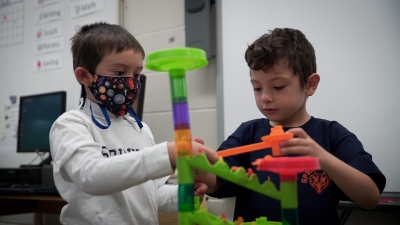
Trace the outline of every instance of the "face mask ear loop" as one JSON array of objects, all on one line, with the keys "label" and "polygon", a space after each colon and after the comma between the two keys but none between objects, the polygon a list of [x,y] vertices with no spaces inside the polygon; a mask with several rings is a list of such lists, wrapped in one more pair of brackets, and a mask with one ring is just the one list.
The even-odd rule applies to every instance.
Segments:
[{"label": "face mask ear loop", "polygon": [[105,126],[99,123],[95,118],[92,111],[91,101],[90,104],[90,108],[92,121],[100,128],[103,129],[107,129],[111,124],[111,122],[108,114],[106,110],[103,105],[98,104],[106,120],[107,124],[107,126]]},{"label": "face mask ear loop", "polygon": [[79,101],[79,108],[82,109],[83,107],[84,102],[84,98],[81,97]]},{"label": "face mask ear loop", "polygon": [[143,125],[140,120],[136,113],[135,112],[132,107],[131,108],[130,106],[128,111],[131,116],[135,119],[137,123],[140,128],[141,130],[143,126]]}]

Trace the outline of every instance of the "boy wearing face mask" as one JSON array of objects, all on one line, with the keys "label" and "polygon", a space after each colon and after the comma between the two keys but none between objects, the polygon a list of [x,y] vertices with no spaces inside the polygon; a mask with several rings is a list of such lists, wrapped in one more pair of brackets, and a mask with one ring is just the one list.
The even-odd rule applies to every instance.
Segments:
[{"label": "boy wearing face mask", "polygon": [[[175,142],[166,142],[159,144],[155,144],[153,136],[148,126],[139,120],[132,107],[140,88],[140,74],[143,69],[144,50],[134,37],[122,27],[105,23],[96,23],[89,25],[83,26],[78,33],[71,38],[72,44],[73,65],[76,78],[82,86],[83,94],[80,106],[65,113],[56,120],[50,131],[50,144],[54,165],[54,177],[57,188],[62,198],[68,203],[62,210],[60,220],[61,224],[158,224],[158,210],[166,212],[177,212],[177,186],[164,185],[176,165],[175,148]],[[202,144],[192,141],[192,148],[194,155],[201,149],[207,156],[212,164],[219,158],[215,152]]]}]

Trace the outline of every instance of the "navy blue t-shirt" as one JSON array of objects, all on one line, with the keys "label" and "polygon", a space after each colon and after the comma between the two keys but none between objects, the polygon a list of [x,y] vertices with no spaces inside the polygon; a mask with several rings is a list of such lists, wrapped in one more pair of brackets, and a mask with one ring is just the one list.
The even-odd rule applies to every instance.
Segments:
[{"label": "navy blue t-shirt", "polygon": [[[353,133],[350,132],[338,122],[325,120],[312,117],[307,123],[300,127],[323,148],[338,158],[346,163],[371,177],[377,185],[381,193],[386,185],[385,177],[373,162],[370,154],[365,151],[362,144]],[[339,225],[339,217],[336,208],[340,200],[349,200],[324,171],[320,170],[314,171],[305,171],[299,174],[297,183],[298,193],[298,209],[300,225]],[[234,219],[241,215],[246,223],[252,221],[262,216],[266,216],[269,221],[281,221],[281,206],[279,201],[249,190],[245,188],[225,180],[223,187],[216,192],[208,195],[213,197],[222,198],[236,196]],[[269,119],[256,119],[241,124],[233,134],[229,136],[227,140],[222,143],[218,151],[235,147],[261,142],[261,137],[270,134],[271,127]],[[268,155],[272,155],[272,150],[270,148],[223,158],[230,167],[235,166],[241,166],[246,169],[251,168],[258,177],[261,184],[269,177],[279,190],[279,175],[275,174],[271,172],[259,171],[251,164],[257,159],[262,158]],[[285,132],[289,129],[284,127]]]}]

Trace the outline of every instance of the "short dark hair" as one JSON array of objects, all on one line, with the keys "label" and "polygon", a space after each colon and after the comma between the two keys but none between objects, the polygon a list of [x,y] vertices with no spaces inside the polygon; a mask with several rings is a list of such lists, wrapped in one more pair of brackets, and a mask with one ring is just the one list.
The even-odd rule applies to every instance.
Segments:
[{"label": "short dark hair", "polygon": [[299,75],[301,86],[303,89],[307,83],[308,78],[311,74],[316,73],[316,58],[314,49],[312,45],[301,31],[289,28],[276,28],[261,36],[248,47],[245,53],[245,59],[249,67],[253,70],[260,70],[267,71],[273,68],[273,66],[283,60],[295,75]]},{"label": "short dark hair", "polygon": [[71,39],[71,50],[73,58],[73,66],[74,70],[78,67],[86,67],[91,73],[95,73],[95,69],[105,55],[115,51],[119,53],[126,50],[133,50],[142,54],[144,59],[145,55],[144,50],[138,41],[125,29],[119,25],[104,23],[106,22],[101,22],[83,26]]},{"label": "short dark hair", "polygon": [[[89,70],[89,72],[95,75],[95,70],[98,65],[104,56],[113,52],[119,53],[126,50],[132,50],[136,52],[141,53],[144,60],[145,54],[144,49],[131,33],[130,33],[124,28],[119,25],[105,23],[104,21],[83,26],[81,28],[71,39],[71,49],[73,60],[73,67],[74,71],[78,67],[84,67]],[[83,98],[83,104],[85,103],[86,93],[84,85],[81,83],[81,98]]]}]

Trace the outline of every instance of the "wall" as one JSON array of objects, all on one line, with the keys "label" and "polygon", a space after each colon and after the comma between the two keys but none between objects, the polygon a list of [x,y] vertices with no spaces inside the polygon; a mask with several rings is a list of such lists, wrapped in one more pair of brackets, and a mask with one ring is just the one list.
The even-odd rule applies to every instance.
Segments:
[{"label": "wall", "polygon": [[308,99],[307,106],[309,112],[312,116],[337,121],[356,134],[368,152],[372,154],[373,160],[387,177],[386,191],[400,191],[400,165],[398,161],[400,153],[397,141],[398,127],[400,123],[400,102],[396,99],[400,94],[399,83],[400,59],[400,2],[395,0],[381,1],[370,0],[336,1],[275,1],[253,0],[251,1],[218,1],[221,11],[217,11],[217,26],[222,24],[217,34],[219,42],[217,53],[218,57],[217,69],[218,67],[218,112],[219,142],[226,138],[243,122],[251,119],[263,117],[256,107],[249,78],[249,72],[244,59],[244,53],[247,46],[264,33],[277,27],[288,27],[300,29],[314,46],[317,58],[317,72],[321,75],[321,79],[317,92]]},{"label": "wall", "polygon": [[[311,115],[340,122],[359,137],[367,151],[371,153],[375,162],[388,179],[385,191],[400,191],[400,165],[397,161],[400,157],[397,141],[397,128],[400,124],[400,102],[396,99],[400,94],[400,90],[397,86],[400,82],[399,70],[400,44],[400,2],[395,0],[379,1],[370,0],[334,1],[282,1],[260,0],[244,1],[236,0],[226,1],[220,0],[216,2],[217,50],[217,99],[218,143],[227,138],[242,122],[263,116],[256,107],[249,78],[249,71],[244,59],[246,47],[264,33],[277,27],[290,27],[302,30],[316,49],[318,71],[322,79],[315,95],[309,98],[307,105]],[[399,213],[364,211],[353,211],[346,224],[351,225],[366,224],[370,225],[391,224],[398,224]],[[234,210],[228,206],[225,211]]]},{"label": "wall", "polygon": [[[123,15],[120,23],[132,33],[143,46],[147,54],[153,51],[165,48],[185,46],[184,1],[180,0],[163,1],[159,0],[140,1],[134,0],[126,0],[120,5],[122,9],[120,13],[112,13],[120,7],[112,4],[118,3],[114,0],[107,0],[107,14],[104,10],[100,14],[106,17],[107,21],[112,20],[117,23],[118,14]],[[217,141],[215,83],[215,59],[210,59],[209,64],[202,69],[187,72],[188,99],[192,136],[202,137],[207,145],[214,149],[218,146]],[[67,110],[77,107],[80,91],[79,86],[73,76],[71,57],[67,44],[65,45],[63,69],[50,71],[45,73],[34,74],[27,68],[19,68],[14,71],[9,71],[2,76],[1,102],[8,102],[8,95],[24,95],[32,93],[39,93],[43,90],[55,90],[67,88]],[[156,142],[169,141],[174,140],[169,81],[168,74],[145,70],[144,72],[147,76],[146,90],[143,119],[150,127],[153,132]],[[0,152],[0,167],[12,167],[29,162],[35,155],[27,154],[21,155],[15,154],[15,142],[10,142]],[[27,75],[31,79],[39,79],[34,82],[45,83],[36,89],[28,85],[22,85],[18,90],[10,87],[19,83],[17,79],[14,80],[15,74],[21,74],[21,79],[27,80]],[[29,38],[26,43],[0,50],[2,60],[10,55],[12,49],[20,53],[24,49],[32,49],[32,42]],[[0,217],[0,221],[28,224],[33,219],[32,214],[24,215]],[[29,20],[33,15],[31,3],[26,3],[25,12],[25,33],[31,34],[33,24]],[[3,68],[20,58],[20,65],[31,65],[33,54],[27,56],[19,55],[0,64]],[[52,224],[58,220],[47,215],[45,219],[48,224]],[[65,43],[69,43],[70,33],[65,31],[63,38]],[[70,25],[68,21],[64,21],[64,31],[69,30]],[[68,4],[73,1],[62,1]],[[96,19],[97,14],[90,16]],[[28,84],[33,83],[30,79]]]},{"label": "wall", "polygon": [[[126,0],[124,7],[124,26],[135,36],[145,49],[146,55],[157,50],[168,48],[185,47],[185,35],[184,4],[184,0],[171,0],[167,1],[155,0]],[[214,149],[218,148],[217,137],[216,104],[216,84],[215,80],[216,68],[215,59],[210,59],[208,65],[198,70],[192,71],[187,71],[186,78],[188,97],[189,112],[192,137],[200,137],[204,139],[206,145]],[[170,89],[168,73],[164,73],[151,71],[145,69],[144,73],[147,77],[146,91],[145,95],[144,106],[143,121],[147,123],[152,131],[156,142],[169,141],[174,141],[172,110],[172,104],[170,96]]]},{"label": "wall", "polygon": [[[78,106],[80,94],[80,86],[75,78],[72,65],[72,56],[70,52],[70,39],[74,33],[74,27],[86,22],[91,22],[102,20],[111,23],[119,23],[119,0],[85,0],[75,1],[53,0],[42,1],[45,5],[37,6],[35,5],[37,1],[30,1],[24,0],[23,17],[23,42],[5,46],[0,46],[0,64],[1,70],[0,87],[0,167],[17,167],[22,164],[26,164],[30,163],[35,164],[40,162],[38,158],[32,161],[36,157],[35,153],[16,154],[16,136],[6,128],[6,123],[5,116],[11,112],[5,109],[10,105],[9,95],[21,96],[64,90],[67,91],[67,111]],[[60,55],[59,62],[60,66],[47,70],[38,70],[35,66],[36,60],[41,58],[56,55]],[[60,40],[62,47],[58,50],[45,53],[35,53],[35,45],[43,41],[51,41],[53,40]],[[55,23],[59,23],[58,31],[61,35],[39,39],[35,38],[37,29],[43,26],[47,26]],[[75,12],[71,7],[77,4],[83,4],[90,5],[94,3],[98,6],[103,5],[102,9],[82,16],[71,17]],[[48,8],[62,11],[61,18],[46,22],[36,23],[37,12],[48,12]],[[7,14],[11,15],[12,11]],[[3,2],[10,2],[7,0]]]},{"label": "wall", "polygon": [[[70,52],[70,39],[74,32],[75,27],[82,25],[86,22],[103,21],[119,24],[119,0],[48,0],[40,1],[22,0],[23,4],[23,10],[3,11],[5,4],[18,2],[20,0],[0,0],[0,6],[3,24],[6,14],[11,19],[22,19],[19,21],[11,21],[18,22],[23,26],[22,30],[23,34],[22,41],[11,45],[0,45],[0,66],[1,70],[0,83],[0,168],[17,167],[22,164],[26,164],[30,163],[35,164],[40,162],[40,158],[35,158],[37,154],[33,153],[16,154],[16,136],[5,126],[9,121],[4,120],[6,115],[10,116],[10,111],[5,109],[11,106],[9,96],[14,95],[18,97],[21,96],[63,90],[67,91],[67,110],[77,107],[80,95],[80,86],[75,79],[72,64],[72,56]],[[0,217],[0,224],[32,224],[33,218],[33,214],[20,214],[13,216],[4,216]],[[53,56],[59,54],[58,62],[60,66],[49,70],[39,70],[35,67],[36,59],[42,59],[48,56]],[[51,41],[54,40],[59,40],[63,48],[50,52],[37,54],[35,48],[36,44],[43,41]],[[36,38],[36,32],[39,28],[51,24],[60,24],[57,28],[60,33],[56,36],[43,39]],[[36,23],[37,15],[38,12],[48,12],[52,9],[61,12],[62,16],[58,19],[53,20],[46,22]],[[80,16],[72,17],[70,16],[78,13],[71,8],[74,5],[81,5],[92,6],[93,10],[93,4],[102,5],[102,9]],[[44,224],[59,224],[59,219],[57,215],[46,214],[43,218]],[[8,32],[9,27],[4,26],[0,32]],[[18,106],[18,105],[12,107],[12,114]],[[35,5],[41,1],[44,5]],[[80,13],[86,11],[81,8]],[[90,11],[90,7],[85,8]]]}]

